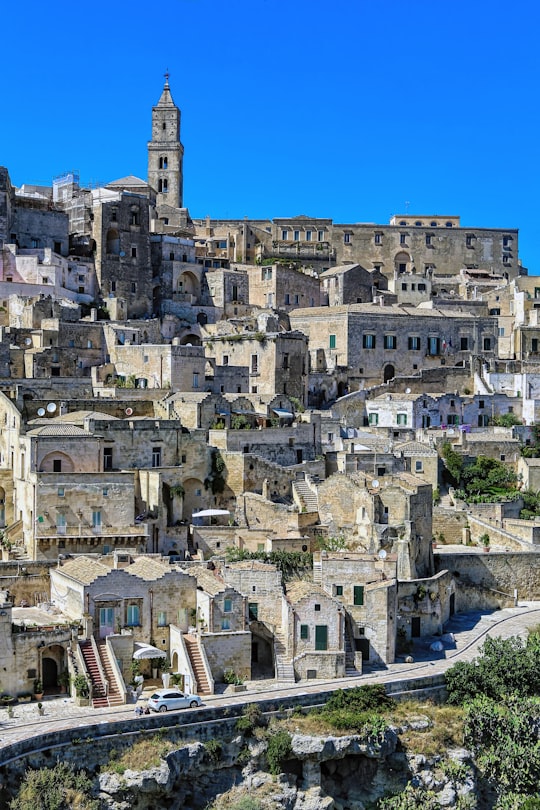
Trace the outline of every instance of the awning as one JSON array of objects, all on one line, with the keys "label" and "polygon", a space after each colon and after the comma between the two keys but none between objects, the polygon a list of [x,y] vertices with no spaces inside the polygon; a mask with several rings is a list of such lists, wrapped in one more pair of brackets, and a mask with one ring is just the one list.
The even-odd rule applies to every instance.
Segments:
[{"label": "awning", "polygon": [[192,518],[217,516],[224,515],[228,515],[231,513],[227,510],[215,509],[206,509],[192,514]]},{"label": "awning", "polygon": [[273,413],[274,413],[280,418],[286,419],[287,418],[293,418],[294,414],[291,412],[283,409],[277,408],[273,408]]},{"label": "awning", "polygon": [[135,642],[135,649],[133,655],[133,660],[140,660],[158,658],[164,658],[168,657],[166,652],[146,643],[139,642]]}]

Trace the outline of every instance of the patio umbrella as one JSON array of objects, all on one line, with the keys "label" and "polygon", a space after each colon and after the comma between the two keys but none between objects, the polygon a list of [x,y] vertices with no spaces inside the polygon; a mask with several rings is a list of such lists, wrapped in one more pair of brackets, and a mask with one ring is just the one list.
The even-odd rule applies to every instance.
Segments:
[{"label": "patio umbrella", "polygon": [[230,514],[229,510],[215,509],[206,509],[195,513],[191,513],[193,518],[206,517],[218,516],[223,515],[228,515]]},{"label": "patio umbrella", "polygon": [[133,660],[140,660],[158,658],[167,658],[167,653],[149,644],[139,642],[135,642],[135,649],[133,655]]}]

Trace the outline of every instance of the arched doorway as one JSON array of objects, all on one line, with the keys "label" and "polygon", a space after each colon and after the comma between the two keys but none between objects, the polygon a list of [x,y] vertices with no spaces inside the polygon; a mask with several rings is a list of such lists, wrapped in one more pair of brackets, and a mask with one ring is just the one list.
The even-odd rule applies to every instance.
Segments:
[{"label": "arched doorway", "polygon": [[395,367],[391,364],[387,364],[384,368],[384,382],[387,382],[395,377]]},{"label": "arched doorway", "polygon": [[395,270],[398,274],[402,274],[408,271],[411,260],[410,254],[404,251],[401,251],[396,254],[394,261]]}]

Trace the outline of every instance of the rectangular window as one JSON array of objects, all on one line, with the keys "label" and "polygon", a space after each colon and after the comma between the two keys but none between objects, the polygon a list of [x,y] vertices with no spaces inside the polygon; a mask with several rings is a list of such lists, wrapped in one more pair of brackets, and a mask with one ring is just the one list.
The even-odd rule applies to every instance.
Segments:
[{"label": "rectangular window", "polygon": [[226,366],[229,364],[229,356],[227,355],[223,355],[222,362],[223,365]]},{"label": "rectangular window", "polygon": [[318,233],[318,241],[320,242],[324,241],[324,234],[325,234],[324,230],[319,230]]},{"label": "rectangular window", "polygon": [[428,355],[432,356],[436,356],[440,354],[440,347],[441,343],[440,338],[436,337],[428,337]]},{"label": "rectangular window", "polygon": [[312,241],[312,232],[311,230],[307,230],[305,233],[305,241]]},{"label": "rectangular window", "polygon": [[344,244],[350,244],[351,242],[351,234],[349,233],[345,233],[344,236]]},{"label": "rectangular window", "polygon": [[420,350],[421,346],[420,336],[409,336],[408,339],[408,349],[411,350]]},{"label": "rectangular window", "polygon": [[418,286],[418,290],[419,292],[423,292],[426,291],[426,287],[425,283],[419,283]]},{"label": "rectangular window", "polygon": [[295,294],[294,297],[294,304],[297,305],[299,304],[299,294]]},{"label": "rectangular window", "polygon": [[402,283],[401,286],[402,291],[407,291],[408,286],[407,283]]},{"label": "rectangular window", "polygon": [[66,533],[66,515],[63,513],[58,513],[56,517],[56,523],[57,533],[62,535]]},{"label": "rectangular window", "polygon": [[225,598],[224,601],[224,613],[228,613],[232,612],[232,599],[230,598]]},{"label": "rectangular window", "polygon": [[113,447],[105,447],[103,453],[104,470],[111,470],[113,467]]},{"label": "rectangular window", "polygon": [[258,373],[258,355],[256,354],[252,354],[251,357],[251,373],[254,374]]},{"label": "rectangular window", "polygon": [[398,413],[396,418],[397,420],[397,425],[406,426],[407,424],[407,414],[403,413]]},{"label": "rectangular window", "polygon": [[387,349],[396,349],[397,344],[397,340],[396,335],[386,334],[388,335],[384,335],[384,348]]},{"label": "rectangular window", "polygon": [[406,235],[405,233],[401,233],[400,236],[400,244],[404,245],[405,243],[406,245]]},{"label": "rectangular window", "polygon": [[138,605],[128,605],[126,613],[126,625],[131,627],[140,625],[140,613]]},{"label": "rectangular window", "polygon": [[99,510],[93,510],[92,513],[92,525],[94,529],[100,529],[102,524],[102,520],[101,511]]},{"label": "rectangular window", "polygon": [[61,472],[62,470],[62,461],[59,459],[53,459],[53,472]]},{"label": "rectangular window", "polygon": [[228,618],[223,618],[221,624],[221,628],[222,630],[227,631],[231,629],[230,624],[230,619]]},{"label": "rectangular window", "polygon": [[58,498],[59,497],[63,497],[65,496],[65,492],[64,487],[59,487],[57,491]]},{"label": "rectangular window", "polygon": [[468,337],[461,337],[460,340],[460,350],[463,351],[467,351],[469,347],[469,341]]},{"label": "rectangular window", "polygon": [[137,256],[137,247],[133,246],[131,248],[131,256],[132,258],[136,258]]},{"label": "rectangular window", "polygon": [[374,349],[376,345],[376,338],[375,334],[363,334],[363,349]]},{"label": "rectangular window", "polygon": [[491,346],[491,338],[489,337],[484,337],[483,340],[483,347],[484,351],[490,351],[492,347]]},{"label": "rectangular window", "polygon": [[532,338],[531,341],[531,349],[532,353],[538,353],[538,339],[536,338]]},{"label": "rectangular window", "polygon": [[369,425],[378,425],[379,417],[378,413],[370,413],[369,416]]},{"label": "rectangular window", "polygon": [[329,348],[331,349],[335,349],[336,347],[336,335],[334,334],[330,334],[329,339]]},{"label": "rectangular window", "polygon": [[116,281],[111,281],[111,292],[116,292]]},{"label": "rectangular window", "polygon": [[324,625],[325,626],[315,626],[315,650],[322,651],[327,650],[328,646],[328,627]]},{"label": "rectangular window", "polygon": [[416,460],[415,463],[415,471],[418,472],[422,472],[423,470],[423,462],[420,460]]},{"label": "rectangular window", "polygon": [[362,606],[364,603],[364,586],[359,585],[355,585],[353,589],[353,604],[356,606]]},{"label": "rectangular window", "polygon": [[304,624],[300,624],[300,636],[301,640],[308,640],[309,636],[309,630],[308,625]]},{"label": "rectangular window", "polygon": [[382,234],[380,233],[375,233],[374,238],[374,244],[377,245],[382,245]]},{"label": "rectangular window", "polygon": [[158,627],[163,627],[167,626],[167,616],[166,611],[158,611]]},{"label": "rectangular window", "polygon": [[199,386],[199,375],[197,372],[193,372],[193,388],[198,388]]},{"label": "rectangular window", "polygon": [[161,447],[152,447],[152,468],[156,468],[161,466]]},{"label": "rectangular window", "polygon": [[293,235],[294,241],[300,241],[300,232],[299,230],[295,230]]},{"label": "rectangular window", "polygon": [[431,246],[432,244],[432,235],[430,234],[426,234],[425,238],[425,242],[426,246]]},{"label": "rectangular window", "polygon": [[250,621],[254,621],[258,620],[258,603],[248,603],[248,613],[249,619]]},{"label": "rectangular window", "polygon": [[338,596],[342,596],[343,594],[343,586],[341,585],[336,585],[335,588],[335,595]]},{"label": "rectangular window", "polygon": [[289,237],[288,230],[283,229],[281,232],[281,238],[283,241],[287,241]]}]

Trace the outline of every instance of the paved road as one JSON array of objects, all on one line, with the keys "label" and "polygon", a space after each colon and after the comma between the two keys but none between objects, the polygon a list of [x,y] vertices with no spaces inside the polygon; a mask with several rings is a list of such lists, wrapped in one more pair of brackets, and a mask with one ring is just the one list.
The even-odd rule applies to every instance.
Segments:
[{"label": "paved road", "polygon": [[[402,660],[381,669],[367,671],[360,676],[328,681],[305,681],[295,684],[281,684],[275,681],[252,681],[247,684],[247,692],[236,694],[216,694],[205,698],[205,706],[228,706],[248,703],[253,700],[267,698],[286,699],[292,695],[318,692],[370,683],[383,683],[441,674],[458,660],[470,660],[476,656],[487,635],[505,637],[519,635],[525,637],[529,628],[540,624],[540,602],[522,602],[519,606],[482,614],[478,612],[455,615],[445,627],[446,632],[454,633],[455,643],[439,653],[430,650],[430,642],[436,639],[423,639],[418,642],[413,653],[414,663],[406,663]],[[123,720],[127,722],[135,717],[133,704],[111,709],[96,710],[90,707],[77,707],[71,698],[60,697],[43,700],[45,714],[38,717],[36,704],[22,704],[14,706],[14,716],[8,719],[6,709],[0,709],[0,749],[13,743],[41,734],[58,730],[82,728],[99,723]]]}]

